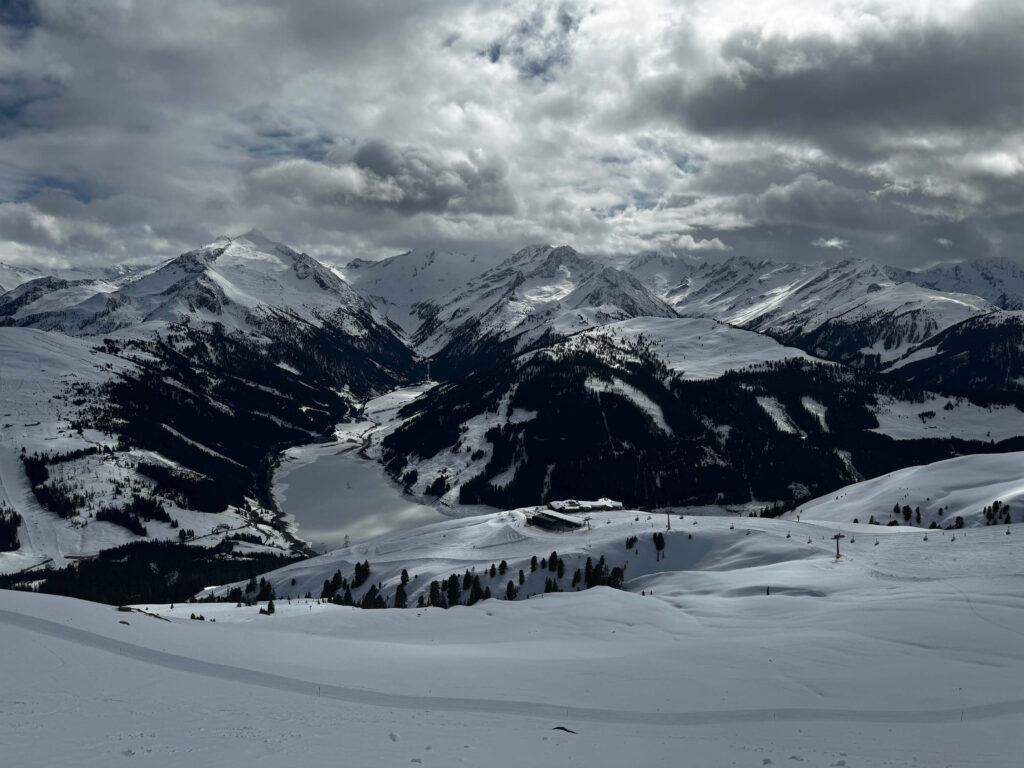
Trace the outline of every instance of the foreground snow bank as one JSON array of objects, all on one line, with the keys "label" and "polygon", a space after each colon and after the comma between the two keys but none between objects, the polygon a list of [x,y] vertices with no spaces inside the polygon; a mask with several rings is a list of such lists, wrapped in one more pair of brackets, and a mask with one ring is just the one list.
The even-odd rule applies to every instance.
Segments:
[{"label": "foreground snow bank", "polygon": [[488,600],[469,608],[367,611],[304,600],[279,600],[273,617],[232,605],[142,606],[164,618],[42,595],[0,592],[0,618],[6,651],[0,664],[6,704],[0,711],[6,753],[15,764],[108,764],[112,758],[146,756],[152,765],[208,764],[235,765],[323,764],[343,753],[348,764],[518,765],[558,760],[599,765],[679,765],[680,755],[697,765],[846,764],[1006,766],[1018,759],[1013,725],[1024,711],[1017,682],[1024,673],[1017,565],[1024,552],[1024,535],[984,528],[956,538],[906,529],[845,528],[844,557],[837,562],[831,550],[834,527],[804,523],[701,518],[695,528],[716,544],[686,569],[671,561],[681,542],[668,542],[664,569],[636,578],[646,595],[603,588],[515,602]]}]

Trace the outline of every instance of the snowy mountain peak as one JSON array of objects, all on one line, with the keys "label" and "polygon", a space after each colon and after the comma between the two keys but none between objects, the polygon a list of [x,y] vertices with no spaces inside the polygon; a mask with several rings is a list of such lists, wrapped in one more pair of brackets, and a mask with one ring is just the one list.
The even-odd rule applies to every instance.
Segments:
[{"label": "snowy mountain peak", "polygon": [[24,283],[45,276],[41,270],[34,268],[8,264],[0,261],[0,294],[11,290]]},{"label": "snowy mountain peak", "polygon": [[891,268],[887,272],[895,279],[939,291],[970,294],[984,298],[1000,308],[1012,310],[1024,309],[1024,269],[1020,264],[1005,258],[989,258],[961,263],[940,265],[924,270],[910,270]]},{"label": "snowy mountain peak", "polygon": [[58,330],[77,335],[91,335],[133,328],[149,322],[217,322],[229,330],[249,332],[263,328],[267,321],[277,322],[282,316],[319,327],[329,317],[335,317],[350,333],[361,336],[374,313],[370,305],[329,269],[309,256],[269,240],[255,231],[236,239],[220,240],[178,256],[158,268],[113,284],[95,280],[63,281],[53,278],[35,281],[15,295],[5,294],[4,313],[17,324]]},{"label": "snowy mountain peak", "polygon": [[577,266],[590,263],[590,259],[581,255],[581,254],[569,246],[559,246],[547,249],[544,259],[544,268],[549,269],[555,269],[564,265],[570,265]]},{"label": "snowy mountain peak", "polygon": [[173,259],[160,270],[180,270],[187,274],[201,274],[226,250],[229,245],[212,244],[202,248],[187,252]]},{"label": "snowy mountain peak", "polygon": [[620,270],[610,267],[604,267],[565,297],[563,302],[566,307],[577,309],[583,307],[612,307],[624,318],[631,317],[676,317],[677,313],[657,298],[653,297],[636,278]]},{"label": "snowy mountain peak", "polygon": [[656,275],[645,274],[645,283],[682,315],[711,317],[737,326],[769,334],[784,342],[802,347],[816,355],[854,364],[872,366],[898,359],[912,347],[933,334],[973,316],[991,311],[993,305],[978,296],[942,293],[908,282],[897,282],[886,269],[871,261],[851,257],[832,264],[811,265],[769,262],[736,255],[720,262],[703,264],[682,275],[677,285],[666,288],[657,282]]},{"label": "snowy mountain peak", "polygon": [[258,249],[267,252],[271,252],[279,248],[288,248],[280,243],[272,240],[264,235],[259,229],[254,228],[234,239],[237,241],[246,241],[250,243]]},{"label": "snowy mountain peak", "polygon": [[638,316],[675,317],[675,312],[649,292],[639,280],[597,258],[582,254],[568,246],[532,246],[518,251],[515,255],[445,296],[418,305],[414,308],[422,322],[413,339],[421,355],[438,355],[440,360],[457,365],[470,359],[485,347],[495,350],[505,345],[507,351],[519,351],[551,334],[564,335],[607,323]]},{"label": "snowy mountain peak", "polygon": [[376,308],[411,335],[423,322],[414,306],[434,300],[468,284],[482,273],[496,265],[503,257],[496,255],[482,255],[427,249],[415,249],[378,261],[355,258],[337,271],[344,279]]}]

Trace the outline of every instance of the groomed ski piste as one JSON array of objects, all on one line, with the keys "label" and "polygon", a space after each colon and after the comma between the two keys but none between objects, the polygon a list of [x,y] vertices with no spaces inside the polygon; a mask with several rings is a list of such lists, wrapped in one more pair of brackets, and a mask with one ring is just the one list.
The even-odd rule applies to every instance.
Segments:
[{"label": "groomed ski piste", "polygon": [[[148,765],[359,765],[516,766],[545,763],[603,765],[1009,766],[1020,759],[1015,728],[1024,712],[1024,616],[1020,586],[1024,528],[1006,525],[942,531],[826,522],[654,514],[631,510],[591,511],[589,528],[560,534],[524,524],[530,509],[444,522],[389,535],[267,574],[278,594],[273,616],[233,603],[136,606],[133,612],[51,596],[0,591],[0,623],[6,660],[0,719],[6,757],[15,765],[103,765],[141,758]],[[371,563],[370,583],[394,584],[404,566],[409,569],[412,603],[430,580],[473,568],[488,585],[501,585],[522,567],[527,575],[519,600],[489,599],[468,607],[365,610],[295,597],[364,558]],[[604,556],[609,566],[627,564],[623,589],[571,590],[568,577],[584,559]],[[529,572],[530,556],[548,557],[553,550],[566,562],[565,592],[543,594],[544,571]],[[505,559],[510,573],[491,580],[487,568]],[[653,534],[664,534],[665,548],[659,556]],[[833,535],[843,533],[837,560]]]}]

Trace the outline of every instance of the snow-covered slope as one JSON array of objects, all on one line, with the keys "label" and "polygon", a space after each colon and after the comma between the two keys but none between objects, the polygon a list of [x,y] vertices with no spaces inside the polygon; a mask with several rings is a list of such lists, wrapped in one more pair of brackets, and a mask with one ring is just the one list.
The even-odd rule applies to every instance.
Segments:
[{"label": "snow-covered slope", "polygon": [[965,294],[946,294],[908,283],[896,283],[884,269],[868,261],[849,259],[833,265],[802,265],[756,261],[734,256],[723,262],[707,262],[662,295],[680,314],[711,317],[730,324],[765,333],[825,358],[872,366],[898,359],[916,344],[965,319],[992,311],[994,307],[983,299]]},{"label": "snow-covered slope", "polygon": [[[846,523],[858,518],[862,524],[872,518],[883,526],[894,520],[901,524],[929,527],[933,523],[943,528],[955,525],[959,517],[968,528],[998,523],[1024,521],[1024,481],[1021,474],[1024,452],[964,456],[920,466],[910,467],[839,489],[833,493],[802,505],[785,517]],[[985,512],[996,500],[1008,510],[988,518]],[[908,520],[894,511],[894,505],[911,507],[915,515]],[[915,516],[920,509],[920,522]]]},{"label": "snow-covered slope", "polygon": [[97,305],[117,290],[117,286],[111,283],[92,279],[68,280],[52,276],[47,276],[25,282],[0,297],[0,317],[8,324],[34,324],[46,330],[75,331],[83,320],[69,322],[65,325],[52,318],[60,318],[67,312],[80,305]]},{"label": "snow-covered slope", "polygon": [[37,268],[17,265],[10,265],[0,261],[0,294],[11,290],[25,282],[45,276],[43,272]]},{"label": "snow-covered slope", "polygon": [[31,485],[19,457],[22,447],[29,454],[44,451],[68,452],[112,445],[113,441],[95,430],[77,431],[72,424],[81,418],[84,403],[68,389],[74,387],[81,391],[99,386],[132,367],[127,361],[95,350],[80,340],[34,329],[0,328],[0,491],[0,506],[16,511],[23,519],[19,532],[21,547],[13,552],[0,552],[0,573],[17,571],[51,560],[61,567],[66,564],[66,555],[91,554],[104,546],[115,546],[133,538],[127,531],[107,523],[97,523],[88,534],[73,519],[61,520],[41,506],[32,494]]},{"label": "snow-covered slope", "polygon": [[[270,525],[273,516],[264,509],[265,518],[232,505],[219,512],[197,511],[172,494],[154,494],[158,483],[139,469],[140,464],[155,464],[173,472],[188,473],[180,463],[143,447],[121,445],[115,434],[90,428],[98,401],[104,400],[111,384],[139,375],[149,360],[147,355],[113,354],[92,347],[89,340],[30,328],[0,327],[0,507],[16,511],[22,520],[18,530],[21,546],[14,551],[0,552],[0,573],[13,573],[44,564],[61,569],[78,558],[91,557],[102,550],[141,540],[179,540],[179,531],[191,530],[190,540],[211,546],[232,533],[243,532],[256,536],[272,548],[287,549],[290,542]],[[142,519],[145,535],[96,517],[102,508],[124,508],[133,496],[156,497],[167,514],[166,519]],[[190,440],[166,424],[157,429],[176,436],[205,456],[207,471],[215,472],[215,460],[230,461],[212,449]],[[21,456],[40,457],[47,479],[31,481]],[[54,498],[76,500],[72,514],[62,514]],[[51,509],[44,505],[33,488],[50,490]]]},{"label": "snow-covered slope", "polygon": [[[943,398],[889,382],[882,376],[815,360],[751,332],[692,318],[630,320],[574,335],[474,372],[472,376],[434,388],[405,409],[404,419],[384,437],[381,458],[390,475],[412,494],[449,504],[486,504],[506,508],[585,494],[609,496],[636,505],[679,505],[803,499],[857,480],[908,465],[989,450],[991,443],[1024,435],[1024,417],[1016,408],[986,408],[965,399]],[[705,335],[717,346],[701,347]]]},{"label": "snow-covered slope", "polygon": [[[620,339],[627,344],[643,341],[649,344],[651,352],[659,357],[674,374],[685,380],[701,380],[718,378],[727,372],[789,359],[814,359],[802,350],[782,345],[770,337],[705,318],[658,318],[642,317],[617,322],[582,332],[578,337],[580,341],[600,337]],[[624,344],[614,341],[614,345],[621,348]]]},{"label": "snow-covered slope", "polygon": [[910,350],[907,355],[886,369],[891,375],[915,385],[959,393],[980,392],[998,400],[1016,396],[1024,390],[1024,345],[1020,342],[1024,334],[1024,311],[999,311],[971,318],[945,330]]},{"label": "snow-covered slope", "polygon": [[622,268],[638,279],[656,296],[663,298],[674,288],[680,285],[696,271],[705,265],[705,261],[691,255],[679,255],[656,252],[649,252],[634,257],[623,263]]},{"label": "snow-covered slope", "polygon": [[673,310],[650,294],[640,282],[625,272],[606,265],[600,260],[580,254],[568,247],[539,246],[524,249],[463,287],[437,299],[417,305],[416,310],[423,322],[413,338],[419,353],[456,365],[474,357],[487,347],[494,349],[503,344],[510,345],[510,352],[518,351],[552,333],[561,335],[632,317],[675,317]]},{"label": "snow-covered slope", "polygon": [[984,406],[976,404],[962,397],[947,397],[926,393],[925,399],[918,401],[904,401],[888,396],[879,397],[874,413],[880,424],[875,431],[898,440],[923,439],[927,438],[972,440],[997,442],[1024,435],[1024,412],[1012,405],[995,404]]},{"label": "snow-covered slope", "polygon": [[320,327],[329,321],[346,334],[360,336],[370,332],[373,325],[381,323],[370,306],[342,280],[313,259],[253,232],[233,240],[225,238],[198,250],[189,252],[160,267],[117,285],[96,281],[63,281],[51,279],[22,286],[22,293],[7,293],[0,310],[11,322],[80,335],[100,335],[154,321],[181,323],[219,323],[229,331],[262,332],[267,326],[282,321],[297,321]]},{"label": "snow-covered slope", "polygon": [[[0,440],[7,506],[24,519],[20,549],[0,556],[0,572],[46,561],[63,567],[71,557],[90,556],[105,548],[146,539],[201,539],[218,531],[207,543],[212,545],[237,531],[275,549],[293,549],[265,485],[270,462],[282,446],[312,442],[352,411],[352,401],[406,383],[417,371],[414,357],[383,317],[340,278],[310,258],[252,232],[241,238],[223,239],[154,268],[110,282],[49,277],[29,281],[0,296],[0,387],[8,402]],[[31,462],[17,460],[23,451]]]},{"label": "snow-covered slope", "polygon": [[989,258],[959,264],[938,266],[918,271],[890,268],[888,273],[896,280],[914,283],[923,287],[945,292],[970,294],[984,298],[1000,308],[1014,310],[1024,309],[1024,271],[1018,263],[1005,258]]},{"label": "snow-covered slope", "polygon": [[[17,765],[103,764],[143,758],[149,765],[213,764],[226,767],[334,763],[342,753],[349,764],[515,766],[561,762],[589,765],[770,765],[1009,766],[1019,759],[1014,727],[1024,710],[1018,683],[1024,671],[1016,564],[1024,554],[1022,537],[991,529],[923,541],[919,531],[844,526],[843,559],[834,560],[833,526],[760,520],[674,520],[662,563],[654,563],[651,531],[664,528],[664,518],[633,520],[634,513],[596,513],[593,532],[555,535],[534,544],[542,553],[614,546],[623,557],[657,566],[619,591],[605,588],[512,602],[494,599],[467,608],[364,611],[311,601],[278,599],[273,617],[232,603],[147,607],[163,618],[47,596],[0,592],[0,619],[6,648],[0,663],[8,705],[0,708],[5,754]],[[480,563],[510,557],[520,544],[459,538],[437,556]],[[630,532],[640,536],[635,556],[622,546]]]},{"label": "snow-covered slope", "polygon": [[495,266],[501,259],[495,256],[484,256],[433,250],[414,250],[379,261],[354,260],[337,270],[352,287],[408,332],[413,333],[421,322],[412,307],[417,304],[437,299],[445,294],[458,290],[485,271]]}]

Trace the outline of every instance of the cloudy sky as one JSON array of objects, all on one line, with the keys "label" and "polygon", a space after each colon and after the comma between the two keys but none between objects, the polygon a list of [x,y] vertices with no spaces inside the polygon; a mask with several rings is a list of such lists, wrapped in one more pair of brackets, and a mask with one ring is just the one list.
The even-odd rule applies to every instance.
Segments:
[{"label": "cloudy sky", "polygon": [[156,260],[253,227],[326,260],[384,256],[419,246],[476,252],[510,251],[532,242],[568,243],[583,251],[623,253],[659,249],[717,258],[733,254],[806,261],[855,255],[906,266],[988,256],[1024,257],[1024,4],[1016,0],[689,0],[525,2],[422,0],[383,3],[376,0],[0,0],[0,261],[82,264]]}]

